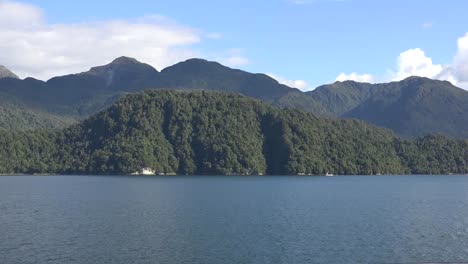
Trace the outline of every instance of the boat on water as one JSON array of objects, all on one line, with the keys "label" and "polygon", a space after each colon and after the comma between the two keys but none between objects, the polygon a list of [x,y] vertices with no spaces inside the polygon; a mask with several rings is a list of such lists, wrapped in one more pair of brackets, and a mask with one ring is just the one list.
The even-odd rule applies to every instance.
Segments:
[{"label": "boat on water", "polygon": [[334,174],[327,172],[325,176],[330,177],[334,176]]}]

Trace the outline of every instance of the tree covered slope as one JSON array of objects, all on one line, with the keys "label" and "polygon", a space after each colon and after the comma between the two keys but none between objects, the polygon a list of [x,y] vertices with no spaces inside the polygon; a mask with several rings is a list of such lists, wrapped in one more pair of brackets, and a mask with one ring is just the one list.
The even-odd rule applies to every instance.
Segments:
[{"label": "tree covered slope", "polygon": [[464,173],[468,172],[468,141],[448,139],[440,136],[430,136],[411,141],[399,139],[390,131],[353,120],[334,120],[319,118],[309,113],[293,110],[279,110],[259,101],[242,96],[215,92],[181,92],[165,90],[149,90],[122,98],[106,110],[95,115],[78,124],[65,129],[53,131],[36,131],[32,133],[15,133],[4,131],[0,138],[0,172],[4,173],[127,174],[149,167],[160,173],[204,174],[324,174],[328,172],[336,174]]},{"label": "tree covered slope", "polygon": [[391,129],[400,135],[408,137],[422,136],[428,134],[442,134],[453,137],[468,138],[468,91],[458,88],[447,82],[418,77],[411,77],[402,81],[382,84],[373,84],[359,83],[348,81],[320,87],[307,94],[319,102],[330,112],[340,117],[363,120],[373,124]]}]

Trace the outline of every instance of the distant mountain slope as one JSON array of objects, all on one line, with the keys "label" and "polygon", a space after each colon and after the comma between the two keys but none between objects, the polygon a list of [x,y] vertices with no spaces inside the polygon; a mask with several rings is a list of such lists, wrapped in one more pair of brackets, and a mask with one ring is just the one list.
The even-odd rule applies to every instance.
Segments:
[{"label": "distant mountain slope", "polygon": [[333,84],[325,85],[319,87],[312,91],[305,93],[322,106],[327,111],[336,116],[339,116],[353,109],[359,105],[365,100],[371,97],[373,93],[375,93],[377,89],[373,89],[373,85],[366,83],[359,83],[351,81],[347,81],[343,82],[337,82]]},{"label": "distant mountain slope", "polygon": [[418,77],[411,77],[402,81],[382,84],[373,84],[350,82],[339,82],[329,85],[322,86],[307,94],[319,102],[329,111],[340,117],[361,119],[376,125],[389,128],[402,136],[419,136],[431,133],[439,133],[451,136],[468,138],[468,91],[458,88],[447,82]]},{"label": "distant mountain slope", "polygon": [[298,89],[288,87],[279,83],[270,77],[264,74],[254,74],[239,70],[229,68],[216,62],[212,62],[200,59],[191,59],[166,68],[161,72],[161,76],[164,81],[161,85],[169,88],[182,89],[213,90],[238,93],[268,102],[272,102],[291,92],[301,93]]},{"label": "distant mountain slope", "polygon": [[[108,106],[123,94],[134,92],[149,88],[163,88],[183,90],[215,90],[242,94],[271,103],[278,101],[284,96],[292,96],[299,97],[303,94],[297,89],[290,88],[263,74],[254,74],[226,67],[218,63],[199,59],[191,59],[166,68],[161,73],[149,65],[137,61],[131,58],[121,57],[106,65],[93,68],[86,72],[52,78],[46,82],[39,81],[29,78],[23,81],[6,79],[0,81],[0,95],[13,97],[17,100],[56,114],[86,117]],[[300,105],[293,102],[287,103],[286,99],[278,105],[287,107],[304,109],[310,111],[317,109],[316,104],[311,98],[303,97]]]},{"label": "distant mountain slope", "polygon": [[4,105],[0,105],[0,130],[9,130],[22,131],[40,129],[63,128],[76,123],[76,120],[69,117],[60,116],[51,114],[47,112],[39,111],[13,105],[6,104]]},{"label": "distant mountain slope", "polygon": [[286,86],[263,74],[254,74],[224,66],[218,63],[199,59],[191,59],[166,68],[160,72],[149,65],[127,57],[121,57],[106,65],[92,68],[86,72],[52,78],[46,82],[28,78],[24,80],[9,78],[0,78],[0,105],[6,102],[24,106],[29,109],[36,109],[56,115],[75,118],[85,118],[108,107],[122,96],[149,88],[187,90],[214,90],[245,95],[263,101],[280,108],[297,109],[313,113],[317,116],[355,118],[388,128],[404,136],[417,136],[433,133],[441,133],[449,136],[468,138],[468,92],[458,88],[447,82],[437,81],[424,78],[414,77],[398,82],[379,84],[371,84],[348,81],[321,86],[310,92],[304,93],[297,89]]},{"label": "distant mountain slope", "polygon": [[312,99],[307,96],[301,92],[290,92],[285,94],[271,103],[274,106],[280,108],[296,109],[312,113],[318,116],[327,117],[337,117],[331,110],[333,109],[328,109],[324,107],[321,101]]},{"label": "distant mountain slope", "polygon": [[314,174],[323,175],[328,172],[336,174],[425,173],[468,173],[468,140],[453,140],[438,136],[429,136],[415,140],[401,140],[388,130],[372,126],[360,121],[323,119],[306,112],[284,109],[276,109],[262,102],[242,96],[210,91],[180,92],[165,90],[150,90],[126,96],[107,109],[71,127],[58,131],[35,131],[31,133],[17,133],[9,131],[0,131],[0,173],[50,173],[73,174],[127,174],[149,168],[157,173],[199,174],[204,175],[243,174],[269,174],[273,175]]},{"label": "distant mountain slope", "polygon": [[10,78],[19,79],[19,77],[15,74],[5,67],[1,65],[0,66],[0,79],[3,78]]}]

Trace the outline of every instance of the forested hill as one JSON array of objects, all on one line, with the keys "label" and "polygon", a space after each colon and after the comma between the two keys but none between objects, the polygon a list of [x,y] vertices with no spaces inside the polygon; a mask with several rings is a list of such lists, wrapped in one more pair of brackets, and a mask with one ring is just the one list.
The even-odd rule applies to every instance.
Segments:
[{"label": "forested hill", "polygon": [[347,120],[331,120],[318,118],[311,114],[292,110],[279,110],[259,101],[237,95],[214,92],[180,92],[164,90],[149,90],[122,98],[108,109],[66,129],[54,131],[36,131],[32,133],[2,131],[0,137],[0,173],[52,173],[75,174],[127,174],[149,167],[160,173],[196,174],[321,174],[330,173],[339,174],[468,173],[468,141],[448,139],[440,136],[429,136],[412,141],[402,140],[387,130],[371,126],[359,121]]},{"label": "forested hill", "polygon": [[453,137],[468,138],[468,91],[459,88],[446,81],[441,81],[418,77],[411,77],[399,82],[376,84],[361,83],[350,81],[336,83],[319,87],[313,91],[306,93],[312,98],[319,103],[328,111],[339,117],[360,119],[376,125],[388,128],[403,136],[412,137],[435,133],[445,134]]}]

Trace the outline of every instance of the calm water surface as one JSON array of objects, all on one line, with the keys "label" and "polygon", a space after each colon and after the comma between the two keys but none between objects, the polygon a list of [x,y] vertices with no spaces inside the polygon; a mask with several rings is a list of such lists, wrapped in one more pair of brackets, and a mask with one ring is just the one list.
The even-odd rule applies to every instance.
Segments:
[{"label": "calm water surface", "polygon": [[141,263],[190,263],[211,264],[234,263],[375,263],[438,262],[468,262],[468,176],[296,177],[165,177],[23,176],[11,177],[0,177],[0,263],[110,263],[114,264]]}]

